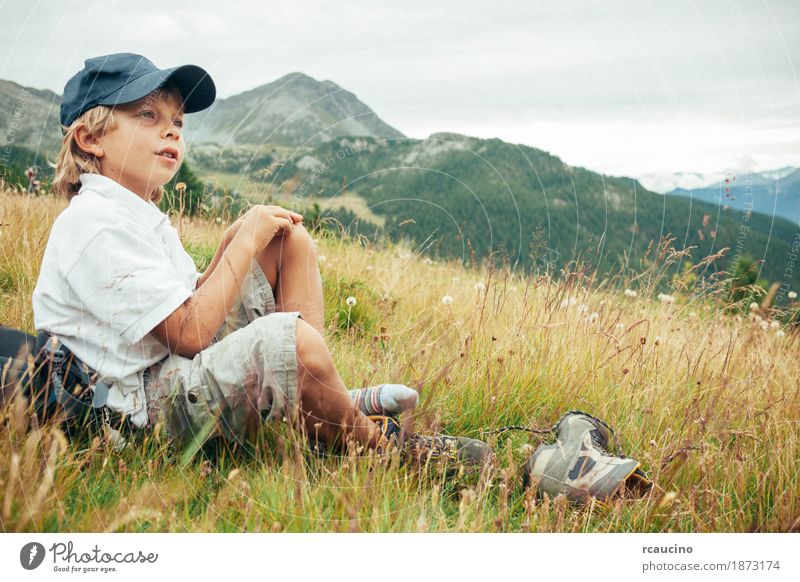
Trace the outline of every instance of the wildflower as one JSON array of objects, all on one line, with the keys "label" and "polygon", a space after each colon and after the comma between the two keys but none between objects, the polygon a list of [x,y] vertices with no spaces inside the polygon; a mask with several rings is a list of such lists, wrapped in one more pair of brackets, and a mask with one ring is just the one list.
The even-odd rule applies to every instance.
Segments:
[{"label": "wildflower", "polygon": [[222,219],[221,217],[217,217],[215,221],[216,221],[217,224],[222,223]]},{"label": "wildflower", "polygon": [[638,295],[637,291],[636,291],[632,289],[625,289],[624,293],[626,297],[634,298]]},{"label": "wildflower", "polygon": [[672,295],[663,293],[659,293],[657,297],[660,302],[662,303],[669,304],[673,304],[675,301],[675,297]]},{"label": "wildflower", "polygon": [[616,324],[615,327],[618,330],[624,330],[625,328],[625,324],[621,322],[620,322]]},{"label": "wildflower", "polygon": [[784,330],[780,329],[778,329],[775,333],[776,337],[784,337],[785,335],[785,334]]},{"label": "wildflower", "polygon": [[788,298],[792,300],[796,299],[797,297],[797,293],[794,291],[789,291],[787,295]]},{"label": "wildflower", "polygon": [[583,313],[589,310],[589,306],[585,304],[581,304],[580,306],[579,304],[578,311],[582,313]]},{"label": "wildflower", "polygon": [[769,323],[768,325],[767,321],[760,321],[759,324],[762,330],[766,330],[769,329]]},{"label": "wildflower", "polygon": [[357,303],[356,297],[350,296],[346,298],[346,305],[349,307],[354,307]]},{"label": "wildflower", "polygon": [[179,192],[181,192],[185,191],[186,187],[186,184],[183,182],[179,182],[175,185],[175,189]]},{"label": "wildflower", "polygon": [[688,314],[690,318],[695,318],[697,317],[697,313],[694,310],[690,311],[689,314]]},{"label": "wildflower", "polygon": [[318,262],[322,263],[326,261],[327,260],[325,256],[324,255],[320,255],[318,258]]},{"label": "wildflower", "polygon": [[780,326],[780,322],[776,321],[777,320],[772,320],[769,325],[771,329],[778,329]]},{"label": "wildflower", "polygon": [[475,290],[479,292],[480,292],[485,290],[485,284],[481,282],[477,282],[475,285]]},{"label": "wildflower", "polygon": [[448,305],[452,304],[453,300],[452,296],[446,295],[443,297],[442,298],[442,303],[446,305]]},{"label": "wildflower", "polygon": [[573,297],[570,297],[572,298],[562,300],[560,304],[561,308],[565,308],[571,305],[575,305],[577,303],[577,299]]},{"label": "wildflower", "polygon": [[749,311],[753,312],[758,310],[759,309],[759,305],[755,302],[751,302],[749,305]]},{"label": "wildflower", "polygon": [[595,322],[599,319],[600,315],[598,312],[592,312],[587,318],[587,322],[589,323],[593,323]]}]

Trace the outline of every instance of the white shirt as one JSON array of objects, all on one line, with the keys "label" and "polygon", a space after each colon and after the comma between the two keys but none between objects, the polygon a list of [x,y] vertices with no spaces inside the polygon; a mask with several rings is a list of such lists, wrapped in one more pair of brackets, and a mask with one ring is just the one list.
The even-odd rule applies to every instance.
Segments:
[{"label": "white shirt", "polygon": [[81,192],[72,198],[69,206],[55,219],[44,254],[40,274],[33,295],[34,326],[38,331],[45,330],[58,337],[68,349],[99,374],[110,387],[108,407],[126,414],[137,427],[144,427],[148,422],[143,380],[144,370],[168,355],[170,350],[148,333],[193,294],[199,275],[193,261],[183,248],[176,230],[154,203],[146,201],[110,178],[97,174],[81,174]]}]

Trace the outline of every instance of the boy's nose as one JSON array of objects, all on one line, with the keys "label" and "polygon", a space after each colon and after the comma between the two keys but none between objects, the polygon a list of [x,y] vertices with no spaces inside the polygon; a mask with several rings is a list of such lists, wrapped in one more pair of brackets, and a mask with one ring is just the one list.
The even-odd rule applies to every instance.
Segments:
[{"label": "boy's nose", "polygon": [[174,124],[170,124],[167,128],[163,135],[165,139],[171,138],[176,139],[180,137],[180,129],[176,126]]}]

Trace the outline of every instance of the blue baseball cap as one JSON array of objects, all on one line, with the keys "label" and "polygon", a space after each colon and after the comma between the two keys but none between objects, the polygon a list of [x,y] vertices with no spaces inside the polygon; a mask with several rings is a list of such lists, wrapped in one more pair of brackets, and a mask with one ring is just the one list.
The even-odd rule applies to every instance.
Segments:
[{"label": "blue baseball cap", "polygon": [[83,69],[69,79],[65,87],[60,110],[60,118],[62,129],[72,124],[81,114],[98,105],[106,105],[111,106],[133,102],[146,96],[169,81],[179,87],[184,103],[184,113],[191,113],[200,111],[210,106],[215,101],[216,91],[214,82],[205,70],[195,65],[186,65],[165,69],[159,69],[148,59],[140,55],[129,53],[118,53],[86,59]]}]

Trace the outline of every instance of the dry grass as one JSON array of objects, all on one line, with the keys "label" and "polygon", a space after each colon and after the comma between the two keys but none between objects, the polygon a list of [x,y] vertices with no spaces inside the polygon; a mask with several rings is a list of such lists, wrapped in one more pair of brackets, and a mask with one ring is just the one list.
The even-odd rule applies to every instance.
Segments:
[{"label": "dry grass", "polygon": [[[538,501],[523,494],[519,471],[533,440],[520,433],[494,441],[500,463],[479,475],[463,474],[448,479],[440,469],[402,466],[396,458],[353,457],[319,459],[306,452],[283,426],[267,427],[253,451],[221,452],[214,465],[199,458],[183,465],[179,454],[152,434],[119,455],[97,442],[82,448],[67,443],[55,428],[29,428],[22,407],[6,409],[0,435],[0,529],[7,531],[639,531],[786,531],[800,527],[798,337],[724,315],[719,305],[678,294],[674,304],[663,304],[642,292],[636,299],[575,275],[558,282],[487,269],[466,270],[453,263],[424,261],[404,247],[376,248],[325,236],[319,239],[330,346],[346,384],[353,386],[390,381],[419,386],[422,402],[413,420],[417,428],[478,436],[481,429],[509,424],[548,427],[566,410],[578,408],[592,412],[616,427],[625,451],[642,462],[657,484],[648,498],[620,500],[607,511],[567,507],[561,499]],[[49,198],[34,199],[6,192],[1,195],[0,318],[4,324],[33,331],[30,301],[50,224],[64,205]],[[213,251],[225,225],[183,221],[184,241],[200,263]],[[356,295],[359,301],[351,329],[336,327],[347,295]]]}]

